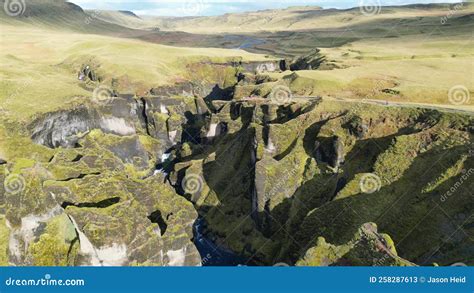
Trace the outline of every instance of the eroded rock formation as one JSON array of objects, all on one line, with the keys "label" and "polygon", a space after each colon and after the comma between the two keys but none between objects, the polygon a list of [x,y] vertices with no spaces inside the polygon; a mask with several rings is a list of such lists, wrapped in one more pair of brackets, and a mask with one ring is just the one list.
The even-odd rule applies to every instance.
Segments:
[{"label": "eroded rock formation", "polygon": [[[217,65],[215,83],[180,82],[175,87],[167,86],[152,89],[144,96],[113,95],[105,103],[94,101],[66,106],[59,110],[41,115],[27,125],[13,126],[5,121],[4,127],[25,134],[24,140],[31,140],[36,144],[19,157],[0,160],[0,212],[5,215],[0,223],[2,242],[0,262],[21,265],[200,265],[203,259],[193,242],[193,225],[199,216],[206,221],[206,231],[216,243],[253,264],[272,265],[279,262],[301,265],[404,265],[437,263],[448,264],[462,259],[469,263],[471,244],[468,235],[456,233],[458,225],[471,234],[472,221],[467,218],[473,204],[466,190],[472,190],[472,181],[464,181],[459,193],[443,201],[439,200],[466,172],[474,168],[468,145],[472,140],[472,117],[422,109],[385,107],[367,104],[355,106],[340,102],[290,96],[282,102],[271,98],[273,88],[280,86],[294,87],[290,79],[278,80],[259,74],[244,73],[240,63],[239,68]],[[450,248],[435,249],[447,232],[457,234],[449,241]],[[444,213],[432,212],[442,205]],[[197,68],[212,66],[198,63]]]}]

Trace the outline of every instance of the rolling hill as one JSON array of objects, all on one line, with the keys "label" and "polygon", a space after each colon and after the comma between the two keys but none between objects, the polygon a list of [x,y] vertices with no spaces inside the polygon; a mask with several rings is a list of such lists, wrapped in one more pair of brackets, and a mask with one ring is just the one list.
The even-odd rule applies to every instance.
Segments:
[{"label": "rolling hill", "polygon": [[[15,25],[20,23],[24,25],[29,25],[35,27],[48,27],[54,29],[64,30],[87,33],[99,33],[106,34],[129,33],[129,29],[125,27],[102,21],[86,14],[82,8],[72,3],[61,0],[46,0],[42,1],[26,0],[23,5],[19,6],[19,15],[11,16],[7,14],[8,9],[0,9],[0,23]],[[6,0],[1,0],[0,4],[3,8]]]},{"label": "rolling hill", "polygon": [[155,18],[158,25],[162,25],[164,30],[171,30],[198,33],[233,33],[266,31],[270,32],[332,29],[348,27],[361,26],[375,22],[379,23],[399,19],[412,19],[432,17],[442,17],[454,9],[458,15],[472,14],[474,10],[474,3],[463,3],[462,8],[458,9],[455,4],[433,4],[377,7],[371,15],[367,8],[335,9],[325,9],[315,6],[290,7],[285,9],[256,11],[243,13],[227,14],[219,16],[205,17],[163,18]]},{"label": "rolling hill", "polygon": [[101,10],[85,10],[85,13],[90,17],[95,19],[99,19],[103,21],[119,25],[125,27],[136,29],[144,29],[148,26],[153,26],[153,24],[148,22],[136,15],[132,12],[128,11],[123,11]]}]

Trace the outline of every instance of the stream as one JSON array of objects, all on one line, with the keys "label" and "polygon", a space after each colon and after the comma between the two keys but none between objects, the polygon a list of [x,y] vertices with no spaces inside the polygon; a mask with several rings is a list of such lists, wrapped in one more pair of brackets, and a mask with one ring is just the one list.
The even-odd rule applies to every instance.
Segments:
[{"label": "stream", "polygon": [[193,227],[194,239],[194,243],[199,252],[201,256],[203,266],[236,266],[247,265],[248,261],[246,258],[242,257],[227,249],[220,246],[215,243],[204,234],[204,232],[206,229],[206,223],[203,217],[199,217],[195,222]]},{"label": "stream", "polygon": [[[206,232],[207,228],[207,224],[204,218],[198,217],[193,226],[194,243],[200,254],[203,266],[234,266],[247,265],[248,261],[247,259],[223,247],[216,244],[213,240],[208,237]],[[154,175],[161,174],[168,176],[169,172],[169,167],[173,159],[170,153],[166,152],[161,156],[161,163],[157,165]]]},{"label": "stream", "polygon": [[265,43],[266,41],[263,39],[248,36],[236,35],[225,35],[224,38],[225,41],[236,42],[237,44],[236,50],[237,49],[250,49],[257,46]]}]

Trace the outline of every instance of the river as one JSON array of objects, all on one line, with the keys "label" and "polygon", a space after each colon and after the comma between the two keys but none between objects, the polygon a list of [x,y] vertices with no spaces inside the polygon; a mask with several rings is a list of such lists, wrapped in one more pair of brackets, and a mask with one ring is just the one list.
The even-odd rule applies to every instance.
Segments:
[{"label": "river", "polygon": [[[216,243],[206,236],[206,223],[203,217],[198,217],[193,226],[194,243],[200,254],[203,266],[232,266],[247,265],[248,261],[247,259],[223,247],[216,244]],[[169,167],[172,161],[171,153],[164,153],[162,156],[161,161],[154,173],[155,175],[161,173],[168,177],[169,171]]]},{"label": "river", "polygon": [[206,229],[206,224],[205,220],[200,216],[195,222],[193,227],[194,237],[194,242],[201,256],[203,266],[232,266],[247,265],[248,261],[247,259],[227,249],[216,244],[212,240],[205,236],[204,232]]}]

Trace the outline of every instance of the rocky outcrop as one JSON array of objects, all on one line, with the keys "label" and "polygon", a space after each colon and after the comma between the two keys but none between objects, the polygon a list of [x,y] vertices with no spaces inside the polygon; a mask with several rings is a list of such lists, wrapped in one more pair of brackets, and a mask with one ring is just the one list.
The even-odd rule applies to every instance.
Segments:
[{"label": "rocky outcrop", "polygon": [[243,71],[259,73],[285,71],[286,69],[286,64],[284,60],[276,60],[278,61],[274,61],[260,62],[262,61],[254,62],[243,62],[239,65],[245,70]]},{"label": "rocky outcrop", "polygon": [[315,246],[308,249],[305,253],[302,259],[298,260],[296,266],[414,266],[414,264],[398,256],[392,239],[386,234],[378,234],[377,227],[374,223],[365,223],[359,229],[348,243],[341,245],[334,245],[327,243],[323,237],[318,238]]},{"label": "rocky outcrop", "polygon": [[94,69],[89,65],[85,64],[86,65],[83,65],[81,69],[78,73],[78,80],[83,81],[89,81],[96,82],[100,82],[100,78]]},{"label": "rocky outcrop", "polygon": [[325,69],[325,70],[337,68],[336,65],[327,61],[325,56],[321,53],[319,49],[314,49],[308,54],[297,58],[290,63],[289,69],[293,71],[302,70],[310,70]]},{"label": "rocky outcrop", "polygon": [[[186,96],[172,98],[164,96],[150,96],[139,99],[119,97],[114,97],[103,104],[91,104],[49,113],[36,119],[29,126],[33,142],[52,148],[62,147],[69,148],[77,147],[78,141],[88,133],[95,129],[120,136],[128,136],[136,134],[147,134],[166,143],[166,147],[168,148],[180,142],[183,136],[183,127],[189,119],[199,120],[205,122],[204,117],[209,110],[202,99]],[[163,94],[173,95],[165,89],[161,89]],[[175,88],[175,92],[180,91]]]},{"label": "rocky outcrop", "polygon": [[177,96],[194,97],[195,94],[199,94],[194,92],[197,90],[197,86],[190,82],[181,82],[173,85],[167,85],[151,89],[150,92],[151,95],[159,97],[169,98],[173,96]]},{"label": "rocky outcrop", "polygon": [[343,164],[344,160],[344,146],[343,142],[341,138],[337,136],[336,136],[332,138],[332,149],[330,159],[330,164],[332,167],[337,169]]},{"label": "rocky outcrop", "polygon": [[[473,186],[465,177],[474,167],[470,152],[472,116],[419,109],[386,107],[364,104],[354,107],[343,102],[300,98],[279,102],[269,98],[273,88],[292,83],[293,75],[282,81],[275,81],[267,76],[244,73],[242,77],[236,67],[224,65],[213,71],[209,64],[198,64],[194,74],[215,74],[216,81],[205,81],[201,87],[184,81],[175,87],[160,87],[141,97],[114,94],[110,99],[63,105],[59,110],[39,116],[24,129],[7,121],[0,129],[11,140],[11,128],[21,134],[1,154],[8,162],[0,163],[0,239],[7,239],[0,254],[0,264],[31,265],[198,265],[203,261],[194,243],[193,226],[199,215],[213,241],[236,254],[245,263],[269,265],[280,262],[301,265],[402,265],[438,263],[449,264],[470,257],[468,239],[472,224],[467,217],[471,208],[466,197]],[[430,255],[447,234],[457,236],[447,240],[449,245]],[[391,237],[378,233],[373,222],[398,241],[396,250]],[[453,185],[460,189],[456,196],[447,196]],[[28,142],[35,141],[25,150],[20,142]],[[431,212],[442,204],[444,213]],[[457,234],[460,226],[467,234]]]},{"label": "rocky outcrop", "polygon": [[[364,223],[375,221],[396,239],[406,236],[398,222],[403,221],[403,227],[418,223],[418,217],[405,215],[407,209],[420,216],[419,209],[429,212],[430,197],[445,191],[460,175],[453,175],[451,182],[437,185],[440,190],[426,193],[409,183],[413,175],[425,181],[438,180],[420,177],[418,164],[428,164],[431,155],[447,161],[437,149],[440,144],[452,149],[452,160],[472,164],[462,159],[468,152],[465,142],[470,134],[460,128],[450,128],[451,123],[443,122],[436,127],[416,122],[426,115],[425,110],[373,109],[369,106],[364,117],[360,117],[360,109],[351,109],[341,103],[324,101],[305,110],[288,112],[288,105],[276,105],[268,101],[246,100],[224,104],[217,116],[222,121],[229,122],[229,132],[214,141],[208,149],[186,154],[184,161],[176,164],[172,176],[176,186],[181,186],[187,177],[198,174],[201,188],[199,195],[188,194],[188,198],[198,206],[200,214],[206,219],[210,231],[223,238],[233,251],[257,263],[268,264],[279,262],[293,263],[302,262],[308,252],[305,266],[310,264],[312,252],[301,251],[301,247],[315,246],[310,235],[320,236],[336,246],[321,242],[316,251],[328,249],[330,255],[345,250],[329,261],[314,262],[313,265],[407,265],[411,264],[396,255],[390,240],[367,225],[357,232]],[[414,263],[423,259],[427,241],[420,247],[415,240],[401,242],[397,253]],[[407,189],[416,194],[420,201],[415,208],[407,196],[399,208],[388,213],[386,218],[378,219],[378,215],[387,209],[391,202],[402,196],[398,191]],[[439,239],[445,234],[437,223],[445,220],[433,214],[432,223],[424,223],[434,238]],[[441,114],[436,121],[453,119],[451,115]],[[451,146],[444,132],[449,132],[456,143]],[[459,206],[449,212],[455,214],[464,208]],[[230,223],[243,222],[239,228]],[[304,104],[298,103],[299,109],[305,109]],[[362,236],[353,237],[355,232]],[[194,151],[200,147],[191,147]]]},{"label": "rocky outcrop", "polygon": [[265,74],[256,74],[256,75],[248,73],[240,73],[238,77],[238,83],[241,85],[257,85],[271,82],[275,82],[278,80],[267,75]]},{"label": "rocky outcrop", "polygon": [[[164,182],[164,178],[159,174],[142,178],[154,166],[152,158],[156,156],[149,144],[158,143],[143,137],[122,137],[93,130],[79,141],[83,148],[69,149],[61,149],[47,165],[39,166],[25,164],[13,174],[13,169],[7,169],[8,185],[6,195],[7,214],[6,219],[9,232],[8,262],[17,265],[148,265],[192,266],[200,265],[201,261],[199,254],[192,242],[192,226],[197,217],[197,213],[190,202],[175,193],[174,189]],[[158,212],[163,216],[163,220],[169,229],[162,231],[158,223],[147,216]],[[35,176],[36,171],[45,175],[41,178]]]},{"label": "rocky outcrop", "polygon": [[361,117],[357,116],[354,116],[347,124],[348,129],[350,130],[352,134],[356,136],[359,139],[364,139],[368,133],[369,129],[369,127],[368,123],[364,122]]},{"label": "rocky outcrop", "polygon": [[142,123],[138,119],[136,103],[132,101],[128,102],[121,99],[117,99],[109,105],[103,106],[80,106],[76,108],[49,113],[33,121],[29,127],[32,134],[32,140],[36,143],[44,145],[51,148],[63,147],[68,148],[75,147],[79,139],[93,129],[99,129],[105,132],[123,136],[135,134]]},{"label": "rocky outcrop", "polygon": [[336,173],[339,168],[344,162],[345,151],[344,150],[344,143],[342,138],[336,135],[329,138],[325,137],[317,139],[313,143],[311,152],[317,162],[326,163],[331,167],[332,167]]}]

